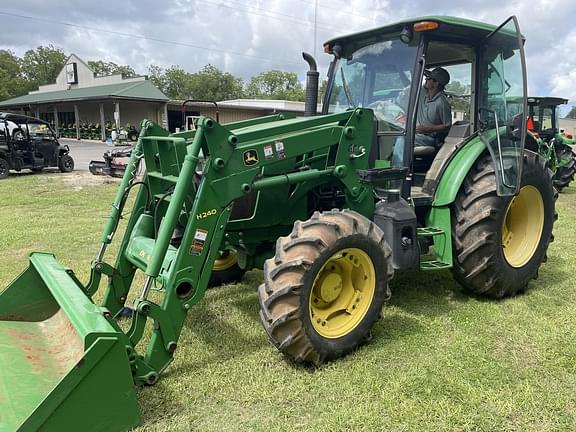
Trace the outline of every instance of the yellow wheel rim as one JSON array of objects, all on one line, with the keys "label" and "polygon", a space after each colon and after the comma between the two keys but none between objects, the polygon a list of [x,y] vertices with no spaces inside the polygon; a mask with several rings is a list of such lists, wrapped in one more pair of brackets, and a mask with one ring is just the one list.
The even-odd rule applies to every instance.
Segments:
[{"label": "yellow wheel rim", "polygon": [[238,261],[236,253],[231,251],[224,251],[218,254],[220,255],[216,259],[213,266],[213,271],[223,271],[228,269],[235,265]]},{"label": "yellow wheel rim", "polygon": [[367,253],[357,248],[348,248],[340,251],[330,257],[321,268],[314,281],[309,300],[309,309],[310,319],[316,332],[326,338],[338,338],[346,335],[356,328],[366,315],[372,303],[375,292],[376,282],[376,276],[373,263]]},{"label": "yellow wheel rim", "polygon": [[524,266],[533,256],[540,242],[541,237],[544,225],[544,205],[541,193],[533,186],[528,185],[521,188],[519,194],[511,200],[507,210],[502,228],[502,246],[505,259],[512,267],[518,268]]}]

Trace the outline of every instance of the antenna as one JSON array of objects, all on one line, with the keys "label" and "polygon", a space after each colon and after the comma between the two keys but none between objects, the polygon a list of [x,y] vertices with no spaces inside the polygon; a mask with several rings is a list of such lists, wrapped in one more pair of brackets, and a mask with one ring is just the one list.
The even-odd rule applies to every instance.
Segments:
[{"label": "antenna", "polygon": [[317,37],[317,24],[318,4],[318,0],[315,0],[314,7],[314,35],[313,50],[314,58],[316,58]]}]

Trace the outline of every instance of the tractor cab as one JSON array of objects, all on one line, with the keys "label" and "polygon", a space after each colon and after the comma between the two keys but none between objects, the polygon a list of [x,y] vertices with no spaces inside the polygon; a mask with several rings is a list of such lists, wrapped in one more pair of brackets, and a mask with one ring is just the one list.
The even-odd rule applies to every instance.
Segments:
[{"label": "tractor cab", "polygon": [[[437,190],[439,179],[448,162],[470,141],[482,141],[497,162],[498,190],[500,195],[512,195],[517,192],[520,175],[520,157],[524,144],[525,127],[520,120],[525,112],[525,68],[521,37],[516,20],[513,16],[498,28],[473,21],[446,17],[424,17],[327,41],[325,51],[335,55],[329,71],[329,87],[324,100],[324,113],[334,113],[360,107],[373,109],[375,119],[376,148],[372,149],[372,167],[405,167],[408,174],[403,186],[403,197],[429,206]],[[437,94],[429,95],[425,82],[438,70],[449,77],[448,83],[445,78]],[[510,110],[508,104],[511,99],[520,101],[520,109]],[[442,130],[430,124],[430,120],[446,124]]]},{"label": "tractor cab", "polygon": [[554,173],[553,180],[555,188],[560,192],[572,182],[576,173],[576,155],[571,147],[574,143],[573,137],[559,128],[559,106],[568,103],[567,99],[555,97],[528,97],[528,106],[526,148],[537,153],[547,161],[549,167]]},{"label": "tractor cab", "polygon": [[527,99],[528,107],[528,115],[527,126],[529,131],[546,141],[553,139],[559,132],[558,120],[559,114],[558,110],[560,105],[568,103],[568,99],[553,97],[530,97]]}]

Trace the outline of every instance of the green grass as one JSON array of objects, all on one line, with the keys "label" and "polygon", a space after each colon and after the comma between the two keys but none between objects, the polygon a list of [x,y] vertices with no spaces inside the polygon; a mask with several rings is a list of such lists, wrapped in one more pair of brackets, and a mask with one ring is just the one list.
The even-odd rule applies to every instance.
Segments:
[{"label": "green grass", "polygon": [[[447,271],[398,277],[392,282],[393,298],[385,310],[385,318],[374,327],[374,340],[351,355],[316,370],[292,365],[269,342],[259,322],[256,289],[262,278],[261,271],[248,272],[245,283],[210,290],[203,301],[191,311],[181,336],[175,361],[156,386],[138,390],[143,419],[136,431],[225,430],[284,431],[384,431],[563,431],[576,430],[576,280],[572,273],[576,263],[576,187],[562,193],[558,202],[559,219],[555,227],[556,240],[549,249],[549,259],[526,295],[503,301],[486,301],[465,296]],[[90,261],[97,252],[99,237],[117,185],[74,187],[64,180],[74,178],[74,174],[21,176],[0,182],[0,218],[1,234],[0,287],[6,286],[27,264],[27,255],[34,250],[52,251],[85,281]]]}]

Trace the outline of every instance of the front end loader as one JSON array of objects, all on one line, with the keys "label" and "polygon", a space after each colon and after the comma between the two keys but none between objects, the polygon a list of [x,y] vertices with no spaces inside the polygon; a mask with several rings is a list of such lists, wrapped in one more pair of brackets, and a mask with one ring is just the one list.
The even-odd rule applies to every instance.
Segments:
[{"label": "front end loader", "polygon": [[[526,84],[523,42],[514,16],[499,27],[450,17],[424,17],[330,40],[324,50],[333,56],[322,115],[315,115],[318,76],[313,59],[306,55],[309,64],[306,117],[279,114],[223,125],[211,118],[199,117],[195,130],[172,134],[147,120],[143,121],[138,142],[133,148],[93,262],[89,282],[83,284],[50,254],[32,253],[29,267],[0,296],[0,336],[3,368],[0,374],[0,431],[125,430],[138,423],[135,387],[155,384],[172,361],[188,311],[202,299],[214,272],[236,266],[241,270],[264,268],[264,281],[258,290],[261,322],[271,342],[291,360],[317,365],[343,356],[367,341],[391,292],[390,282],[394,273],[451,269],[465,291],[498,299],[524,291],[537,274],[551,240],[555,199],[549,172],[542,157],[525,149]],[[474,90],[469,124],[455,124],[443,143],[432,149],[414,148],[416,115],[425,68],[456,64],[468,65]],[[115,258],[106,260],[106,251],[116,235],[122,214],[131,211]],[[512,97],[523,100],[521,113],[513,117],[506,105]],[[127,327],[116,323],[126,305],[134,309]],[[391,165],[393,149],[402,146],[402,161]],[[99,306],[93,301],[102,284],[106,288]],[[146,168],[141,181],[135,177],[141,160]]]}]

